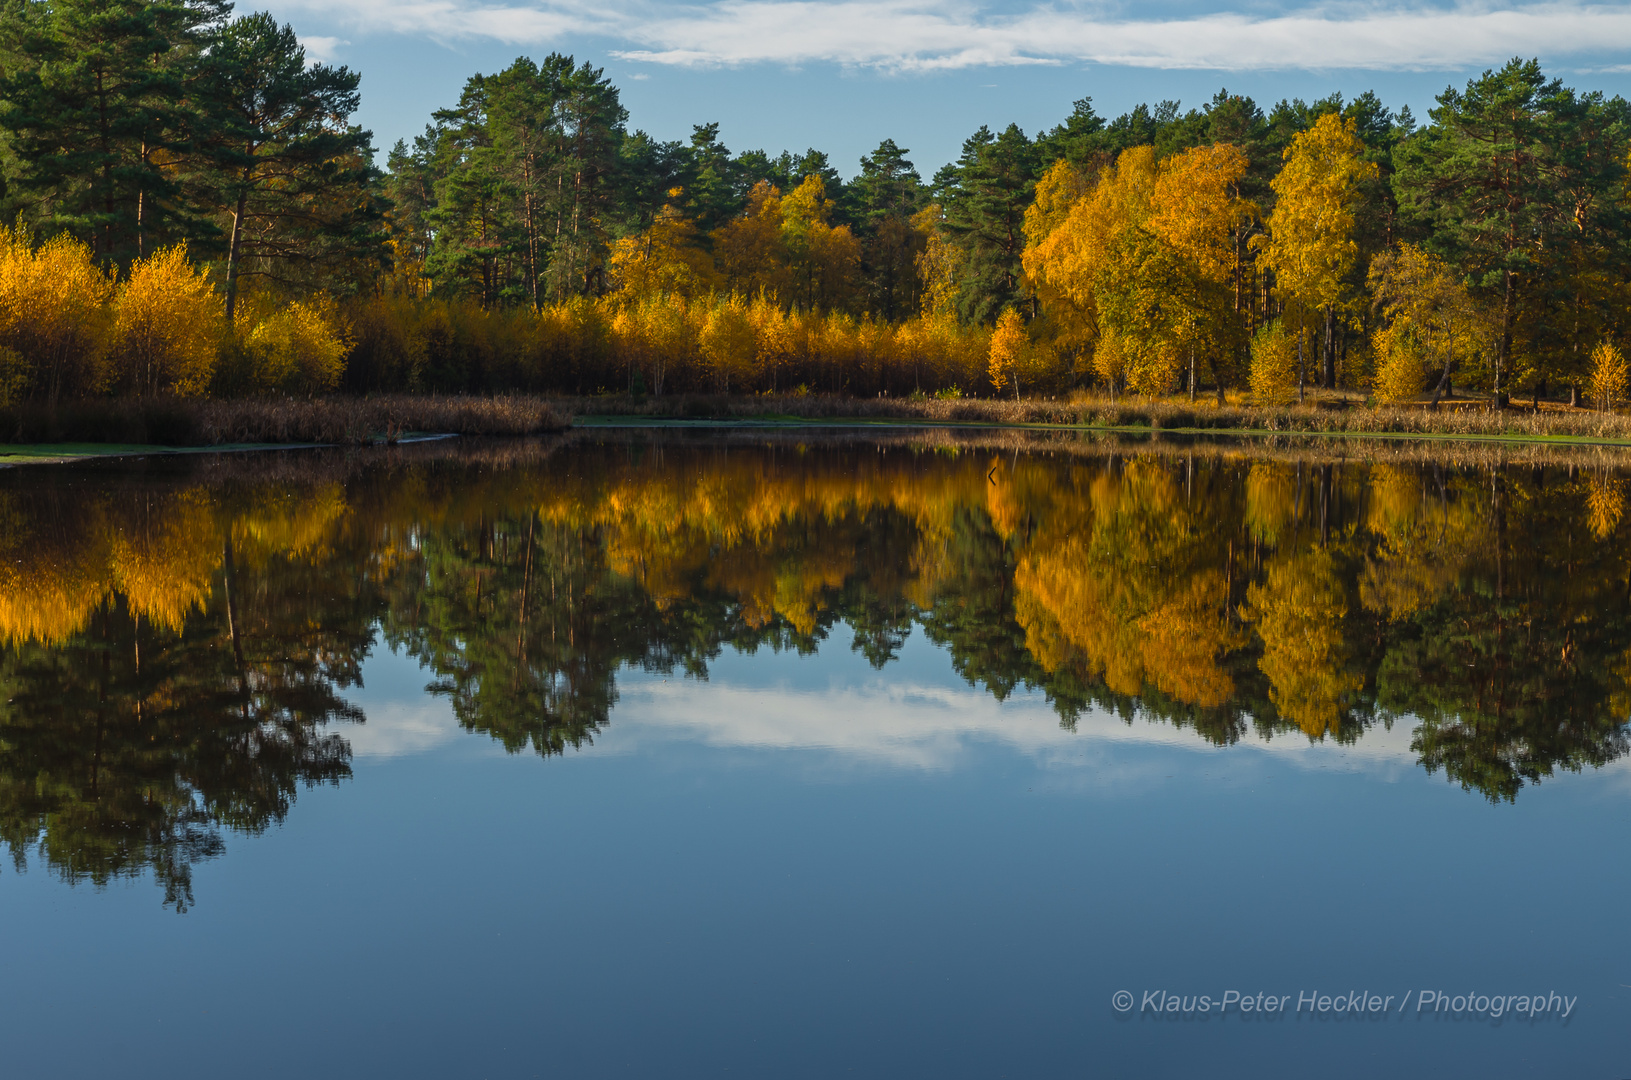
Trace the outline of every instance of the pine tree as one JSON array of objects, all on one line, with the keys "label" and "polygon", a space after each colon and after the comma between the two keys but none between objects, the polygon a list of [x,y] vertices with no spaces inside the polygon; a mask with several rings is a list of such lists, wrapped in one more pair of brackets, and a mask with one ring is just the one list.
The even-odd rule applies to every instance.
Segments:
[{"label": "pine tree", "polygon": [[0,81],[0,127],[8,131],[18,169],[12,194],[46,230],[66,229],[91,244],[98,260],[123,266],[167,242],[211,235],[211,227],[182,199],[176,166],[199,126],[195,88],[199,52],[211,42],[228,5],[211,0],[60,0],[5,13],[12,60]]},{"label": "pine tree", "polygon": [[957,300],[959,314],[969,322],[992,322],[1003,308],[1025,302],[1022,260],[1024,249],[1024,214],[1033,197],[1036,168],[1036,149],[1016,125],[1011,125],[998,136],[983,126],[964,143],[960,159],[937,174],[934,185],[940,196],[944,212],[943,228],[951,241],[965,252],[965,274]]},{"label": "pine tree", "polygon": [[[1618,248],[1626,234],[1626,209],[1620,194],[1626,173],[1627,109],[1624,102],[1604,100],[1600,94],[1580,95],[1543,75],[1538,62],[1514,59],[1498,71],[1488,71],[1461,90],[1445,89],[1431,113],[1433,124],[1399,147],[1395,186],[1402,214],[1421,233],[1425,246],[1468,275],[1476,288],[1491,298],[1501,314],[1492,388],[1500,394],[1506,380],[1525,374],[1520,365],[1539,365],[1532,375],[1561,374],[1579,340],[1566,341],[1560,331],[1575,321],[1549,312],[1549,294],[1572,292],[1580,282],[1569,280],[1570,268],[1588,261],[1589,248]],[[1521,359],[1514,348],[1520,340],[1527,346]]]},{"label": "pine tree", "polygon": [[861,157],[861,171],[851,188],[861,232],[862,272],[866,282],[868,310],[892,322],[917,311],[919,304],[915,259],[923,247],[922,236],[912,225],[912,218],[921,208],[924,192],[919,174],[906,156],[908,152],[886,138],[873,154]]},{"label": "pine tree", "polygon": [[343,67],[308,63],[291,25],[279,26],[270,14],[260,13],[231,21],[211,44],[200,92],[211,107],[207,170],[198,177],[201,193],[230,219],[225,270],[226,312],[233,317],[241,277],[247,273],[291,277],[318,265],[332,273],[346,259],[384,257],[383,235],[376,230],[384,212],[373,190],[370,133],[345,122],[358,106],[358,76]]}]

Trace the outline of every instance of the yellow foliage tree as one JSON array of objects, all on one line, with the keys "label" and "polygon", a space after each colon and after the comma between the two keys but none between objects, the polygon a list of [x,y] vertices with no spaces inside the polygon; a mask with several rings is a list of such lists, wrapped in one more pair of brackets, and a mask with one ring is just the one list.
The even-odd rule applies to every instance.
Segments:
[{"label": "yellow foliage tree", "polygon": [[184,396],[200,395],[206,390],[219,353],[224,319],[221,299],[203,273],[189,261],[185,244],[165,248],[135,263],[117,295],[114,333],[118,383],[139,395],[169,393]]},{"label": "yellow foliage tree", "polygon": [[1377,360],[1376,391],[1381,399],[1395,402],[1421,393],[1432,371],[1441,371],[1437,386],[1442,390],[1456,367],[1473,368],[1494,343],[1494,325],[1488,314],[1478,307],[1462,280],[1444,261],[1412,244],[1403,244],[1374,258],[1366,280],[1374,302],[1383,314],[1384,326],[1372,338]]},{"label": "yellow foliage tree", "polygon": [[783,201],[779,189],[762,180],[750,191],[748,209],[744,215],[727,223],[712,233],[714,255],[722,277],[724,289],[750,296],[764,294],[778,300],[790,291],[791,279],[783,227],[784,222]]},{"label": "yellow foliage tree", "polygon": [[1031,238],[1056,216],[1056,211],[1028,220],[1027,247],[1021,259],[1028,279],[1036,286],[1068,301],[1083,317],[1096,322],[1095,284],[1100,271],[1107,263],[1118,237],[1127,228],[1142,223],[1149,213],[1150,195],[1156,179],[1156,158],[1153,146],[1141,146],[1124,151],[1113,166],[1104,170],[1091,192],[1076,199],[1065,216],[1039,240]]},{"label": "yellow foliage tree", "polygon": [[36,394],[52,401],[102,390],[107,378],[106,359],[110,318],[107,302],[115,287],[111,278],[94,264],[90,248],[66,235],[55,236],[35,249],[21,231],[0,227],[0,349],[11,349],[17,359],[5,365],[9,396]]},{"label": "yellow foliage tree", "polygon": [[[1056,284],[1055,280],[1045,274],[1033,277],[1033,268],[1041,268],[1045,264],[1034,257],[1025,260],[1026,284],[1038,298],[1041,315],[1032,332],[1040,330],[1042,337],[1057,354],[1074,358],[1090,349],[1095,335],[1094,312]],[[1090,180],[1066,160],[1060,159],[1037,181],[1033,203],[1026,209],[1023,224],[1027,253],[1043,244],[1067,219],[1073,206],[1093,190]]]},{"label": "yellow foliage tree", "polygon": [[1111,329],[1101,334],[1093,355],[1093,365],[1096,372],[1109,390],[1113,399],[1118,391],[1127,384],[1128,366],[1120,335]]},{"label": "yellow foliage tree", "polygon": [[1199,358],[1229,352],[1237,324],[1226,288],[1236,272],[1235,235],[1252,210],[1235,191],[1248,163],[1239,148],[1224,144],[1188,150],[1158,163],[1152,146],[1131,148],[1062,214],[1058,204],[1073,191],[1076,181],[1069,169],[1057,166],[1044,179],[1046,199],[1033,206],[1026,219],[1028,246],[1023,260],[1027,276],[1067,339],[1110,349],[1113,355],[1095,366],[1116,391],[1124,374],[1128,388],[1152,395],[1170,390],[1186,362],[1194,389]]},{"label": "yellow foliage tree", "polygon": [[989,378],[999,395],[1011,381],[1017,401],[1020,396],[1020,374],[1029,350],[1029,342],[1021,316],[1013,307],[1005,308],[998,320],[991,337],[988,356]]},{"label": "yellow foliage tree", "polygon": [[860,262],[860,245],[847,226],[832,227],[827,221],[834,204],[826,198],[824,183],[819,176],[811,175],[781,201],[782,229],[793,293],[789,298],[812,310],[836,307],[846,303],[853,289],[854,277]]},{"label": "yellow foliage tree", "polygon": [[1428,363],[1421,348],[1421,339],[1407,324],[1396,324],[1378,329],[1373,336],[1373,347],[1377,360],[1374,386],[1376,397],[1383,402],[1394,403],[1406,401],[1422,393],[1428,377]]},{"label": "yellow foliage tree", "polygon": [[744,389],[751,381],[755,372],[757,356],[757,340],[754,323],[750,318],[747,304],[735,294],[718,301],[708,310],[702,325],[699,344],[710,374],[721,392],[728,392],[733,376]]},{"label": "yellow foliage tree", "polygon": [[684,194],[681,188],[669,190],[669,200],[650,228],[637,235],[623,238],[614,244],[609,259],[610,274],[630,298],[662,293],[673,293],[689,298],[715,291],[720,283],[712,258],[704,248],[696,228],[675,205]]},{"label": "yellow foliage tree", "polygon": [[309,394],[331,390],[337,386],[343,373],[350,342],[339,322],[333,302],[323,297],[309,301],[296,301],[258,321],[245,339],[245,347],[253,362],[252,379],[257,389]]},{"label": "yellow foliage tree", "polygon": [[1631,371],[1621,350],[1610,341],[1602,341],[1591,354],[1590,394],[1598,408],[1604,411],[1611,411],[1625,402],[1628,377]]},{"label": "yellow foliage tree", "polygon": [[1357,260],[1357,243],[1351,238],[1355,227],[1354,206],[1360,198],[1360,184],[1376,175],[1376,165],[1362,161],[1363,144],[1357,136],[1355,122],[1327,112],[1309,130],[1298,134],[1284,152],[1284,166],[1271,183],[1277,202],[1267,221],[1269,235],[1253,239],[1262,249],[1264,264],[1274,272],[1278,288],[1297,314],[1297,399],[1302,400],[1306,379],[1305,346],[1307,313],[1323,312],[1329,343],[1336,309],[1343,297],[1344,280]]},{"label": "yellow foliage tree", "polygon": [[932,204],[912,217],[913,227],[924,237],[924,246],[914,259],[921,286],[922,313],[926,316],[955,317],[955,298],[959,288],[963,257],[961,249],[947,241],[938,228],[944,216],[939,204]]},{"label": "yellow foliage tree", "polygon": [[1297,399],[1299,391],[1300,364],[1298,347],[1278,320],[1258,330],[1254,337],[1251,349],[1250,388],[1254,402],[1261,405],[1286,405]]}]

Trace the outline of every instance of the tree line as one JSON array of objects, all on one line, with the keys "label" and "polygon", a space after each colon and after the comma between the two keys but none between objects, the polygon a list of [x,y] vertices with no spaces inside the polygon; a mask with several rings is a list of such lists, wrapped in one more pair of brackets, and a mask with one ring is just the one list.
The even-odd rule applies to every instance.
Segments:
[{"label": "tree line", "polygon": [[[23,398],[84,394],[546,389],[572,392],[809,389],[854,393],[1236,392],[1279,402],[1320,387],[1364,388],[1393,401],[1468,384],[1497,395],[1590,392],[1608,405],[1625,393],[1628,109],[1624,100],[1568,87],[1519,59],[1441,94],[1425,125],[1371,93],[1263,106],[1227,90],[1187,112],[1171,100],[1106,120],[1086,97],[1049,131],[979,128],[954,160],[925,180],[904,147],[886,138],[846,180],[824,152],[730,151],[715,124],[697,124],[688,140],[663,141],[635,128],[605,72],[559,53],[474,77],[420,135],[377,158],[370,133],[354,124],[360,76],[344,67],[308,63],[292,29],[263,13],[236,17],[221,0],[7,0],[0,45],[0,210],[13,225],[0,272],[0,393]],[[183,297],[143,318],[119,299],[145,271],[153,297]],[[73,277],[77,314],[45,326],[53,281]]]}]

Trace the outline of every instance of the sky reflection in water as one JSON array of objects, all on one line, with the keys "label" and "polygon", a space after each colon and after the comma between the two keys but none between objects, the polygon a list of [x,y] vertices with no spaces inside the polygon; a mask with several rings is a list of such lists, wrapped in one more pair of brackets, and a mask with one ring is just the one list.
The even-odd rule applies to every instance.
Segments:
[{"label": "sky reflection in water", "polygon": [[[1584,1074],[1624,1068],[1628,934],[1613,913],[1626,892],[1627,568],[1617,473],[1591,464],[1348,464],[1318,456],[1069,443],[1047,454],[969,443],[724,444],[641,436],[531,448],[97,468],[4,477],[1,586],[0,829],[27,873],[0,876],[12,973],[4,1015],[19,1075],[189,1074],[432,1075],[1167,1075]],[[1114,991],[1412,994],[1425,989],[1579,996],[1571,1018],[1117,1013]],[[186,1061],[131,1062],[127,1049],[157,1034],[188,1048]]]}]

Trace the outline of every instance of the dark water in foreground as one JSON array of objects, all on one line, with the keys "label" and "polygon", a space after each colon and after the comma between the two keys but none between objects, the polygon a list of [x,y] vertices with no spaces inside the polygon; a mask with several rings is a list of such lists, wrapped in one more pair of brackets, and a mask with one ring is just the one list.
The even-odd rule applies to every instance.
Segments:
[{"label": "dark water in foreground", "polygon": [[0,473],[0,838],[16,867],[0,873],[0,1074],[20,1076],[873,1077],[1631,1076],[1631,757],[1631,537],[1620,474],[1595,464],[1351,463],[1309,452],[1068,444],[1035,449],[945,441],[713,442],[639,433],[604,442],[146,462]]}]

